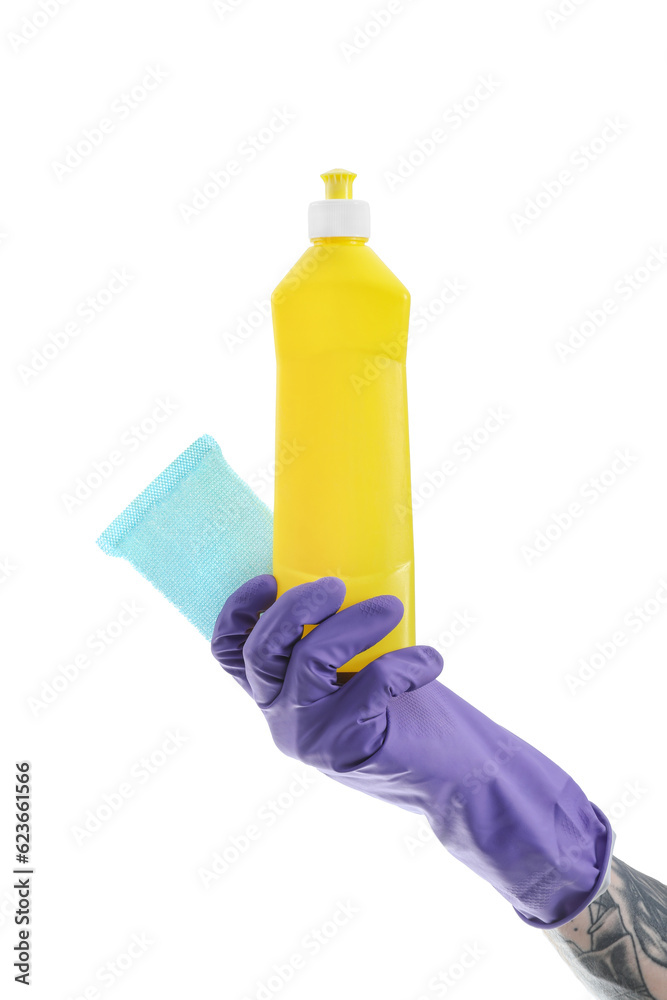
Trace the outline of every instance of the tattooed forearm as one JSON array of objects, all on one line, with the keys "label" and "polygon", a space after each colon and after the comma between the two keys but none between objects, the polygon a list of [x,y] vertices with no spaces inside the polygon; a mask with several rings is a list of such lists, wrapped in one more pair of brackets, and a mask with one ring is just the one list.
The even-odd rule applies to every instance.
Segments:
[{"label": "tattooed forearm", "polygon": [[576,918],[558,929],[546,932],[550,940],[593,996],[613,1000],[633,1000],[638,997],[654,1000],[667,1000],[667,887],[614,858],[612,865],[612,877],[609,889]]}]

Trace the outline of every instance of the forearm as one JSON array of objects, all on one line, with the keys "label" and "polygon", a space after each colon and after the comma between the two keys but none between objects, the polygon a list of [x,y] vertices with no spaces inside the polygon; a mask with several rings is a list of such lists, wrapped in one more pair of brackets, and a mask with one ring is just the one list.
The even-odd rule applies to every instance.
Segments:
[{"label": "forearm", "polygon": [[651,998],[655,1000],[667,1000],[667,886],[636,871],[618,859],[613,858],[610,888],[576,918],[555,930],[545,932],[555,947],[593,996],[612,1000],[633,1000],[637,998]]}]

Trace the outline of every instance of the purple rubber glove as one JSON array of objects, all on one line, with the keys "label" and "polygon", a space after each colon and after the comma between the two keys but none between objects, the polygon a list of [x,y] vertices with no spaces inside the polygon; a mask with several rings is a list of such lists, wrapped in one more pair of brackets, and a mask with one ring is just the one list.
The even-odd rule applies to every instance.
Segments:
[{"label": "purple rubber glove", "polygon": [[[560,926],[579,913],[606,887],[613,836],[607,819],[566,773],[542,754],[495,723],[435,680],[444,664],[438,651],[426,646],[409,647],[381,655],[340,687],[335,670],[388,634],[402,618],[402,603],[393,596],[376,597],[338,612],[346,593],[343,581],[329,577],[293,588],[276,600],[276,582],[272,576],[258,576],[241,587],[227,601],[217,620],[212,642],[213,655],[255,700],[266,718],[276,745],[285,753],[315,767],[336,780],[381,799],[426,816],[437,837],[451,853],[496,888],[529,924],[543,928]],[[319,626],[301,639],[304,623]]]}]

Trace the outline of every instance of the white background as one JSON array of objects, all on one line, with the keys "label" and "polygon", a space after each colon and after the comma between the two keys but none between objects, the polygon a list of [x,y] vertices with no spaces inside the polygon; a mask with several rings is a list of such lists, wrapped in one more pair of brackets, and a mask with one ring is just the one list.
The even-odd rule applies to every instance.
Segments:
[{"label": "white background", "polygon": [[[664,12],[658,2],[581,1],[558,23],[545,2],[409,2],[362,48],[364,26],[384,3],[238,0],[235,9],[169,0],[73,0],[46,20],[31,0],[3,3],[1,210],[3,468],[0,607],[4,626],[0,975],[11,979],[12,761],[28,757],[34,769],[34,987],[38,999],[88,996],[254,998],[273,971],[299,952],[307,963],[276,995],[298,998],[379,997],[398,1000],[437,997],[428,980],[453,967],[467,946],[484,952],[449,996],[583,997],[584,993],[542,934],[523,925],[504,901],[432,840],[416,851],[417,819],[319,778],[207,891],[197,873],[289,788],[302,767],[278,754],[255,707],[213,661],[203,640],[127,563],[104,556],[93,543],[102,529],[153,477],[202,432],[214,434],[229,462],[271,502],[274,366],[270,320],[230,350],[230,338],[306,248],[306,203],[321,196],[320,171],[338,165],[358,171],[355,194],[372,202],[372,247],[412,291],[414,308],[430,310],[449,279],[467,290],[410,343],[409,364],[413,481],[416,489],[498,405],[512,416],[415,514],[419,641],[449,645],[442,681],[558,761],[615,820],[618,856],[665,882],[664,718],[667,611],[657,599],[648,623],[634,631],[623,618],[658,592],[667,574],[664,303],[667,266],[641,271],[652,247],[665,247]],[[73,832],[173,730],[189,739],[94,835],[79,845]],[[134,623],[43,711],[30,703],[86,645],[90,633],[113,622],[125,601],[143,609]],[[87,499],[68,511],[63,499],[166,397],[178,406]],[[181,209],[213,172],[236,157],[242,172],[188,224]],[[555,349],[609,297],[617,310],[564,362]],[[123,267],[133,278],[91,324],[76,310]],[[575,500],[584,513],[530,562],[522,550]],[[446,140],[398,185],[386,177],[445,120]],[[629,640],[584,683],[571,690],[566,680],[621,628]],[[610,465],[618,448],[634,456],[629,469],[594,503],[580,491]],[[295,117],[250,163],[238,147],[270,122],[276,107]],[[303,937],[333,917],[341,900],[359,910],[316,955]],[[114,130],[59,179],[55,165],[107,116]],[[96,979],[99,969],[125,952],[135,932],[153,942],[120,978]],[[39,371],[25,372],[54,335],[75,319],[80,332]],[[151,68],[167,76],[131,113],[114,111]],[[446,633],[457,611],[477,620],[452,646]],[[494,94],[481,103],[471,98],[481,76],[493,78]],[[573,176],[558,198],[543,193],[564,168]],[[595,144],[609,118],[619,123],[615,142]],[[516,224],[541,191],[535,221]],[[480,104],[464,123],[451,108]],[[637,292],[620,291],[637,271]]]}]

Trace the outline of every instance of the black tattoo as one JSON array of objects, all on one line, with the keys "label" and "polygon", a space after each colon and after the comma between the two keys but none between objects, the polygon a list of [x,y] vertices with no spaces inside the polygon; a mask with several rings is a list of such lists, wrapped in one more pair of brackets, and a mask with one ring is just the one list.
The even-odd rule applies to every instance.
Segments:
[{"label": "black tattoo", "polygon": [[575,919],[563,927],[546,933],[579,978],[594,996],[611,1000],[632,1000],[636,998],[667,999],[667,887],[633,869],[619,860],[614,858],[612,883],[608,890]]},{"label": "black tattoo", "polygon": [[634,931],[638,941],[644,952],[657,964],[667,968],[667,888],[656,880],[646,876],[614,858],[613,863],[617,871],[622,877],[624,890],[629,907],[633,914]]}]

